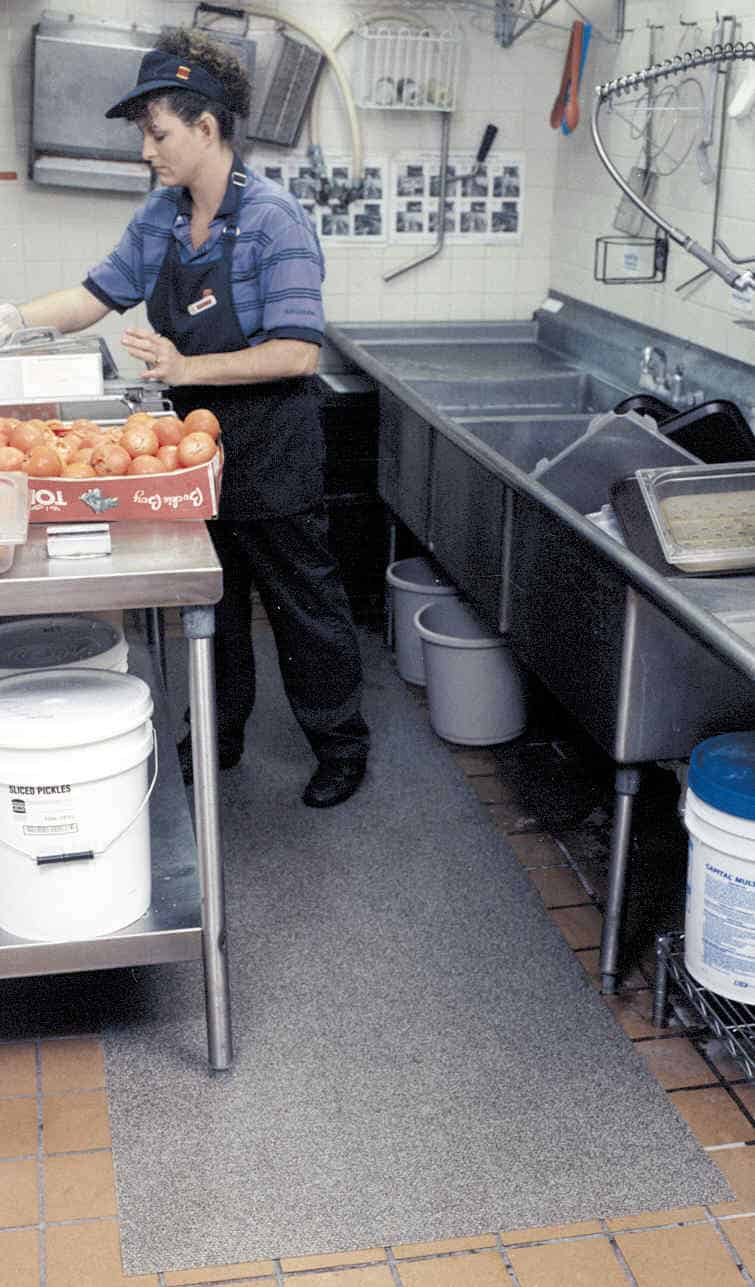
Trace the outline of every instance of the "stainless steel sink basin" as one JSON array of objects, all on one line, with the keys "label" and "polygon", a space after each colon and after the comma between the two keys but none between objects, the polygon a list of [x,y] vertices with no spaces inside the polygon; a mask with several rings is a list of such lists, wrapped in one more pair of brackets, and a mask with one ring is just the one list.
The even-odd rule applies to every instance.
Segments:
[{"label": "stainless steel sink basin", "polygon": [[627,396],[626,390],[585,372],[569,371],[565,372],[543,371],[507,379],[457,380],[409,380],[409,387],[453,419],[465,419],[482,414],[493,416],[518,415],[531,412],[545,414],[563,411],[575,413],[593,414],[611,409]]},{"label": "stainless steel sink basin", "polygon": [[591,419],[590,415],[565,415],[539,418],[473,419],[459,419],[461,427],[489,446],[504,459],[526,472],[531,472],[540,461],[552,458],[586,432]]},{"label": "stainless steel sink basin", "polygon": [[535,342],[526,339],[513,342],[426,339],[422,341],[359,341],[363,350],[382,364],[395,376],[407,382],[421,381],[442,382],[449,380],[463,382],[495,381],[504,378],[538,378],[539,374],[569,372],[571,366],[566,360]]}]

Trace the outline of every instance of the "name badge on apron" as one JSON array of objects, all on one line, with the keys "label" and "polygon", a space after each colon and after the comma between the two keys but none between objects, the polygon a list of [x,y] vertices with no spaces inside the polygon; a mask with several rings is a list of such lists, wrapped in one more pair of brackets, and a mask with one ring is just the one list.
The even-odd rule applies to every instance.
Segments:
[{"label": "name badge on apron", "polygon": [[212,291],[205,291],[199,299],[191,303],[187,307],[187,311],[190,315],[194,316],[216,306],[217,300]]}]

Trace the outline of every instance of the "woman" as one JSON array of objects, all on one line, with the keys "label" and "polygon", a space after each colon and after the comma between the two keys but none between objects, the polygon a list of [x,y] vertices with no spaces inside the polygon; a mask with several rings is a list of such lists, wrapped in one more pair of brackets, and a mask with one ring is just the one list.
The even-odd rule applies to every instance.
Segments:
[{"label": "woman", "polygon": [[[219,519],[209,527],[224,573],[224,596],[216,611],[215,649],[220,767],[229,768],[239,761],[255,688],[250,599],[252,582],[256,585],[273,629],[287,698],[319,762],[302,798],[309,807],[329,807],[346,799],[360,786],[365,770],[370,735],[360,713],[361,663],[348,602],[328,546],[323,477],[323,444],[311,382],[324,330],[321,295],[322,257],[314,229],[295,198],[245,167],[232,144],[236,122],[248,114],[250,89],[244,70],[229,49],[197,30],[172,30],[142,60],[136,86],[106,113],[135,122],[143,132],[143,155],[160,183],[131,221],[118,247],[77,287],[22,305],[23,323],[76,331],[99,321],[111,308],[122,312],[145,299],[152,330],[129,328],[122,337],[129,354],[145,362],[144,379],[165,382],[179,416],[200,405],[214,410],[222,426],[225,460]],[[185,780],[191,781],[191,734],[178,745]]]}]

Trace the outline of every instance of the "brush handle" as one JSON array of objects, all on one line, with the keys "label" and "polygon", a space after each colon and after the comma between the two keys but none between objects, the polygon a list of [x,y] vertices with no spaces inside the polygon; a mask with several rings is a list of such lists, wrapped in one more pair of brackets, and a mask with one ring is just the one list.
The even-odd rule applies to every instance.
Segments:
[{"label": "brush handle", "polygon": [[485,160],[496,136],[498,132],[498,127],[492,124],[488,124],[483,135],[475,160],[475,165],[481,165]]}]

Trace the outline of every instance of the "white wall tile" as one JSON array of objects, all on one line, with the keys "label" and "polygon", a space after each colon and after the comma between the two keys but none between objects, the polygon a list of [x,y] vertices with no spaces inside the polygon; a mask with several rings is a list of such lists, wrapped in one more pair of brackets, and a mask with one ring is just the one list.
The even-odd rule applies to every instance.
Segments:
[{"label": "white wall tile", "polygon": [[[488,121],[499,127],[496,149],[522,150],[528,133],[538,144],[526,158],[526,181],[531,187],[526,268],[515,271],[521,249],[448,244],[439,256],[390,284],[382,280],[387,267],[404,263],[421,253],[422,246],[331,247],[325,295],[329,316],[397,316],[403,312],[436,317],[482,314],[482,300],[490,288],[502,296],[527,287],[526,272],[533,270],[532,289],[540,289],[542,270],[535,258],[549,241],[555,174],[555,140],[526,124],[534,108],[542,124],[561,51],[530,42],[515,50],[503,50],[494,41],[492,13],[485,31],[463,11],[456,16],[463,35],[463,70],[458,108],[451,119],[452,147],[475,149]],[[80,275],[82,261],[93,265],[112,249],[139,200],[129,196],[40,187],[25,178],[27,133],[31,109],[31,28],[47,5],[46,0],[2,0],[0,11],[0,107],[0,168],[18,168],[19,180],[0,189],[0,226],[22,229],[15,254],[21,253],[13,277],[3,271],[1,294],[23,294],[27,283],[37,291],[53,280],[57,287]],[[441,119],[434,113],[359,112],[365,152],[387,158],[409,149],[438,151]],[[72,12],[154,29],[160,22],[191,22],[195,6],[159,0],[76,0]],[[354,12],[345,0],[289,0],[279,8],[332,40],[354,23]],[[350,155],[351,139],[334,76],[327,69],[322,79],[318,120],[326,155]],[[253,166],[280,155],[275,149],[253,148]],[[347,70],[353,62],[353,40],[342,45],[342,63]],[[49,256],[52,243],[60,258],[56,269]],[[535,87],[540,80],[548,89],[540,98]],[[14,164],[1,162],[4,147]]]},{"label": "white wall tile", "polygon": [[513,292],[490,292],[485,295],[482,302],[482,319],[494,321],[504,320],[515,316],[516,299]]},{"label": "white wall tile", "polygon": [[[703,266],[677,246],[672,246],[667,283],[663,287],[597,287],[575,260],[586,258],[590,240],[612,231],[610,224],[621,194],[600,162],[588,131],[581,128],[571,138],[559,142],[556,195],[551,254],[553,284],[585,300],[610,308],[609,300],[617,300],[615,310],[726,353],[730,346],[743,353],[742,331],[729,343],[733,327],[728,306],[728,287],[716,277],[707,278],[702,287],[682,297],[674,288]],[[720,234],[740,256],[755,250],[755,120],[728,121],[725,164],[722,176]],[[626,23],[635,29],[613,51],[601,50],[594,66],[602,80],[639,68],[648,62],[647,18],[664,26],[658,36],[657,59],[673,56],[684,33],[679,25],[679,3],[663,0],[628,0]],[[675,175],[658,179],[655,207],[674,225],[698,239],[707,248],[711,243],[714,190],[700,182],[693,152]],[[631,137],[623,118],[603,108],[599,121],[611,157],[624,173],[642,157],[642,139]],[[703,43],[709,43],[714,10],[703,0],[687,0],[684,15],[701,18]],[[659,112],[654,119],[655,143],[667,135],[674,118]],[[682,118],[682,125],[668,146],[673,155],[674,139],[683,138],[691,120]],[[564,230],[582,229],[578,241],[563,237]],[[668,156],[658,157],[658,169],[668,166]]]},{"label": "white wall tile", "polygon": [[[696,261],[674,246],[666,287],[607,287],[593,282],[594,238],[610,233],[621,194],[597,158],[589,131],[590,92],[598,81],[641,67],[648,59],[647,17],[666,25],[659,38],[658,57],[671,56],[681,36],[678,5],[669,0],[627,0],[627,26],[637,28],[617,46],[594,37],[583,82],[583,119],[577,131],[567,138],[550,128],[549,117],[566,50],[565,32],[538,25],[508,51],[494,43],[492,12],[454,11],[463,36],[463,70],[459,104],[451,119],[452,147],[474,149],[488,120],[499,127],[495,148],[523,153],[525,170],[522,238],[518,246],[446,245],[439,255],[390,283],[382,273],[419,255],[423,246],[378,244],[330,247],[325,295],[331,320],[472,318],[529,315],[552,286],[594,303],[750,360],[755,350],[755,335],[733,326],[726,286],[713,279],[684,301],[673,288],[696,270]],[[46,0],[0,0],[0,170],[17,170],[18,181],[0,183],[0,297],[14,298],[71,283],[112,249],[139,200],[130,196],[39,187],[26,179],[26,145],[30,106],[31,27],[48,4]],[[726,165],[721,192],[721,232],[737,254],[755,253],[755,118],[729,122]],[[408,149],[438,151],[440,131],[439,115],[360,111],[359,120],[366,154],[387,159]],[[676,176],[658,182],[659,209],[673,222],[709,245],[713,194],[699,182],[692,157]],[[154,28],[159,22],[191,22],[195,5],[164,0],[74,0],[73,12]],[[348,0],[275,0],[270,12],[286,12],[332,40],[355,21]],[[319,115],[320,136],[327,156],[350,155],[351,139],[334,78],[328,71],[322,78]],[[641,148],[622,122],[603,113],[604,132],[626,168],[637,161]],[[615,0],[590,0],[595,32],[613,33]],[[709,40],[712,14],[708,0],[687,0],[685,12],[701,16],[705,41]],[[280,155],[276,150],[254,147],[252,165]],[[117,337],[124,322],[109,318],[98,328]],[[342,45],[342,64],[352,67],[354,40]],[[550,17],[568,27],[572,16],[559,6]],[[740,32],[745,40],[755,38],[755,19]],[[142,309],[128,317],[144,319]]]}]

